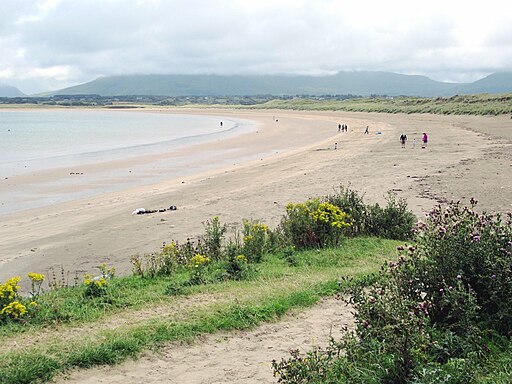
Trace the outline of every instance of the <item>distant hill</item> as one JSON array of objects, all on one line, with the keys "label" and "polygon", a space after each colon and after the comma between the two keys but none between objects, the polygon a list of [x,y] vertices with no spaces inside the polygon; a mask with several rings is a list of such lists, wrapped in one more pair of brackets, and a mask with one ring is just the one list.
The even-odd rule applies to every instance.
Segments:
[{"label": "distant hill", "polygon": [[15,87],[3,85],[0,85],[0,97],[19,97],[26,96],[25,94]]},{"label": "distant hill", "polygon": [[147,95],[166,96],[224,96],[247,95],[301,95],[348,94],[368,96],[373,94],[395,96],[421,96],[425,97],[487,92],[491,93],[512,92],[512,73],[495,74],[470,84],[447,83],[432,80],[425,76],[407,75],[385,72],[356,71],[358,72],[341,72],[335,75],[323,76],[261,75],[232,75],[228,76],[214,75],[132,75],[103,77],[87,83],[52,92],[47,95],[72,95],[95,94],[103,96]]},{"label": "distant hill", "polygon": [[454,88],[449,92],[452,94],[464,94],[493,93],[507,93],[512,92],[512,72],[503,72],[501,73],[495,73],[488,76],[482,79],[476,81],[472,83],[464,84]]}]

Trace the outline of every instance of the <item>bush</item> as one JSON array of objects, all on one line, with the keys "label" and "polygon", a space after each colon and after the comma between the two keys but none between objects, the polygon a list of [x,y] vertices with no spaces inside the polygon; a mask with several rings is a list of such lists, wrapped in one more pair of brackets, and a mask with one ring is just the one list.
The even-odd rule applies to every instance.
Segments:
[{"label": "bush", "polygon": [[[338,346],[346,353],[338,358],[333,358],[328,351],[311,353],[306,356],[295,355],[273,368],[283,378],[293,377],[298,382],[331,382],[329,378],[336,377],[338,381],[332,382],[361,383],[468,383],[474,379],[473,373],[477,363],[482,361],[497,337],[510,338],[512,311],[512,230],[510,213],[504,219],[499,215],[478,214],[472,209],[476,202],[472,200],[473,207],[467,208],[453,202],[445,208],[437,206],[428,214],[427,222],[417,224],[417,246],[398,246],[399,259],[382,267],[379,279],[368,288],[361,284],[339,284],[349,296],[348,301],[355,309],[356,329],[346,334]],[[313,364],[308,360],[311,356],[320,361],[325,360],[323,365]],[[305,376],[313,380],[300,381]]]},{"label": "bush", "polygon": [[405,240],[409,239],[413,237],[413,229],[416,219],[413,213],[408,211],[405,199],[401,198],[397,198],[396,194],[388,193],[386,208],[381,207],[377,204],[368,206],[366,212],[367,213],[365,230],[368,235],[381,237],[390,239]]},{"label": "bush", "polygon": [[360,235],[367,234],[366,230],[367,212],[367,207],[363,200],[363,196],[348,187],[340,186],[338,191],[336,194],[327,196],[326,200],[330,203],[338,207],[343,211],[348,213],[350,217],[350,222],[352,225],[347,229],[347,233],[354,235]]},{"label": "bush", "polygon": [[[432,311],[433,321],[440,323],[460,323],[459,315],[453,312],[447,317],[448,308],[441,299],[447,295],[446,288],[460,286],[472,291],[479,308],[475,316],[502,334],[510,336],[512,332],[512,261],[512,220],[509,212],[504,220],[501,215],[480,214],[467,207],[461,207],[459,203],[453,203],[444,208],[437,206],[428,214],[426,223],[420,223],[418,227],[418,249],[414,252],[416,276],[423,275],[423,290],[436,304]],[[439,289],[444,289],[444,295],[440,295]]]},{"label": "bush", "polygon": [[259,263],[268,249],[268,233],[269,231],[268,226],[257,221],[243,220],[243,244],[242,251],[248,261],[252,263]]},{"label": "bush", "polygon": [[365,204],[363,200],[363,196],[347,187],[340,186],[339,190],[336,194],[327,196],[327,201],[332,204],[338,207],[349,215],[350,219],[351,227],[347,229],[347,233],[354,236],[361,235],[368,235],[400,240],[407,240],[413,237],[413,229],[416,219],[413,213],[408,210],[407,203],[404,198],[398,198],[396,194],[392,193],[388,193],[386,206],[383,208],[377,203],[370,205]]},{"label": "bush", "polygon": [[227,229],[226,225],[221,225],[218,215],[209,220],[202,224],[205,226],[205,234],[201,238],[204,246],[203,253],[207,254],[212,260],[220,260],[222,255],[221,256],[222,248],[222,241]]},{"label": "bush", "polygon": [[326,201],[322,202],[317,198],[299,204],[289,203],[286,207],[286,214],[283,218],[280,225],[283,233],[290,243],[298,249],[304,249],[318,247],[334,246],[338,244],[341,239],[345,229],[350,227],[349,216],[338,207]]}]

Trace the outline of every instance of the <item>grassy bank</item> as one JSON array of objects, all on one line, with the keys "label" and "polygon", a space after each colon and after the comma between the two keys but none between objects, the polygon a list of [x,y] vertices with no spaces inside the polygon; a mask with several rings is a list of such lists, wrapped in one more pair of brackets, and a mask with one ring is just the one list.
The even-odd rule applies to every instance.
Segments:
[{"label": "grassy bank", "polygon": [[477,95],[459,95],[451,97],[422,98],[418,97],[371,97],[351,98],[340,100],[329,97],[323,98],[302,96],[291,99],[276,99],[250,105],[194,104],[180,105],[191,108],[218,108],[251,109],[273,109],[307,111],[335,111],[358,112],[396,113],[424,113],[448,115],[495,115],[512,114],[512,94],[479,94]]},{"label": "grassy bank", "polygon": [[73,368],[115,363],[136,355],[145,349],[157,347],[165,342],[190,340],[197,336],[222,330],[246,329],[266,321],[272,321],[293,309],[311,306],[323,296],[331,295],[337,291],[339,276],[363,276],[378,270],[384,261],[394,257],[396,241],[373,238],[354,238],[344,240],[340,247],[295,253],[293,263],[281,254],[267,254],[249,280],[195,285],[186,288],[177,295],[169,295],[168,286],[184,277],[179,274],[164,277],[146,278],[136,276],[115,278],[110,281],[108,300],[102,298],[84,299],[84,286],[64,288],[41,294],[38,298],[39,305],[57,313],[55,317],[47,316],[36,322],[12,322],[1,327],[0,383],[25,383],[50,379],[57,373]]},{"label": "grassy bank", "polygon": [[441,97],[433,98],[401,97],[385,97],[357,98],[342,100],[323,100],[300,98],[289,100],[275,100],[249,107],[251,108],[326,111],[369,112],[392,113],[425,113],[455,115],[499,115],[512,113],[512,94],[501,94],[497,95],[485,94],[457,96],[445,98]]}]

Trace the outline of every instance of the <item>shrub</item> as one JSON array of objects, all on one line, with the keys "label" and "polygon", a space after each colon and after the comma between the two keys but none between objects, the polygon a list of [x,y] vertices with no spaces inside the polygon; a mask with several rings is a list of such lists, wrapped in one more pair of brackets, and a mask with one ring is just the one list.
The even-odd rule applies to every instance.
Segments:
[{"label": "shrub", "polygon": [[221,225],[218,215],[209,220],[203,223],[205,230],[205,234],[201,237],[203,241],[204,247],[202,251],[206,254],[213,260],[221,260],[222,241],[227,229],[226,225]]},{"label": "shrub", "polygon": [[343,211],[348,213],[350,217],[350,222],[352,225],[347,229],[347,233],[354,235],[358,235],[367,234],[366,227],[367,207],[363,200],[363,196],[348,187],[340,186],[338,192],[333,195],[328,195],[326,199],[328,202],[338,207]]},{"label": "shrub", "polygon": [[354,236],[361,235],[366,235],[377,236],[392,239],[405,240],[413,237],[413,229],[416,219],[413,213],[408,210],[407,203],[404,198],[398,198],[396,194],[392,193],[388,193],[386,206],[383,208],[377,203],[370,205],[365,204],[363,200],[363,196],[347,187],[340,186],[339,190],[336,194],[327,196],[327,201],[332,204],[338,207],[349,215],[351,226],[347,229],[347,233]]},{"label": "shrub", "polygon": [[350,226],[348,215],[338,207],[328,202],[322,202],[317,198],[299,204],[289,203],[286,207],[286,214],[283,218],[280,225],[284,234],[294,246],[300,249],[304,249],[318,247],[332,246],[338,244],[343,234],[344,229]]},{"label": "shrub", "polygon": [[[368,288],[361,284],[339,284],[349,296],[348,302],[355,308],[356,331],[347,333],[339,345],[346,353],[328,364],[328,370],[324,372],[326,365],[312,364],[301,356],[294,356],[285,363],[274,367],[282,377],[293,377],[299,382],[331,382],[329,378],[336,377],[336,382],[361,383],[469,383],[473,378],[472,373],[477,363],[488,353],[493,337],[509,338],[511,334],[512,288],[512,230],[510,213],[504,219],[499,215],[478,214],[472,209],[452,203],[445,208],[437,206],[428,215],[426,223],[419,223],[417,229],[418,234],[416,246],[398,246],[399,259],[382,267],[379,279]],[[312,381],[300,381],[304,370],[314,370],[306,373]],[[325,350],[316,360],[332,359]],[[293,383],[292,379],[282,382]]]},{"label": "shrub", "polygon": [[[420,223],[418,227],[418,248],[415,253],[417,275],[423,274],[424,290],[428,296],[434,299],[439,296],[439,289],[461,286],[472,291],[479,309],[475,315],[494,329],[505,335],[512,334],[512,262],[512,220],[509,212],[504,220],[501,215],[480,214],[467,207],[461,207],[459,203],[452,203],[445,208],[437,206],[428,214],[426,223]],[[436,300],[437,305],[433,308],[432,316],[435,321],[441,323],[461,323],[456,312],[447,318],[448,307],[440,300]],[[477,202],[472,199],[473,206]]]},{"label": "shrub", "polygon": [[248,261],[252,263],[257,263],[261,261],[268,248],[268,233],[269,231],[268,226],[257,221],[243,220],[243,242],[242,251]]},{"label": "shrub", "polygon": [[390,239],[405,240],[409,239],[413,237],[413,229],[416,219],[413,213],[408,210],[406,201],[402,198],[397,198],[396,194],[392,193],[388,193],[386,208],[379,207],[379,204],[369,205],[366,211],[367,214],[365,231],[369,235],[382,237]]}]

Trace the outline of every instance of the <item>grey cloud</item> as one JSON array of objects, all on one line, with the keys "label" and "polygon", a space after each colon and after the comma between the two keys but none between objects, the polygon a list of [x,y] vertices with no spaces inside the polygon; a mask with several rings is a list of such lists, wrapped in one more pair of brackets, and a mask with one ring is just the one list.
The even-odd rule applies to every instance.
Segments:
[{"label": "grey cloud", "polygon": [[[385,15],[372,15],[372,8],[352,8],[347,2],[342,8],[336,0],[300,1],[284,1],[203,0],[179,1],[63,0],[54,7],[40,8],[41,2],[21,1],[19,7],[2,5],[0,16],[0,48],[9,55],[0,58],[0,71],[6,68],[17,68],[17,81],[22,81],[24,74],[35,68],[60,68],[67,73],[60,78],[34,77],[31,81],[55,88],[89,80],[101,75],[133,73],[330,73],[341,70],[383,70],[427,74],[455,79],[458,69],[474,74],[483,72],[483,68],[512,67],[510,39],[506,40],[511,27],[505,27],[487,38],[489,46],[480,51],[493,58],[479,56],[472,52],[463,52],[458,48],[457,29],[454,15],[443,14],[441,10],[429,14],[426,9],[413,9],[416,3],[408,6],[410,14],[387,20]],[[23,57],[14,57],[21,48],[25,53]],[[501,53],[492,48],[500,46]]]}]

